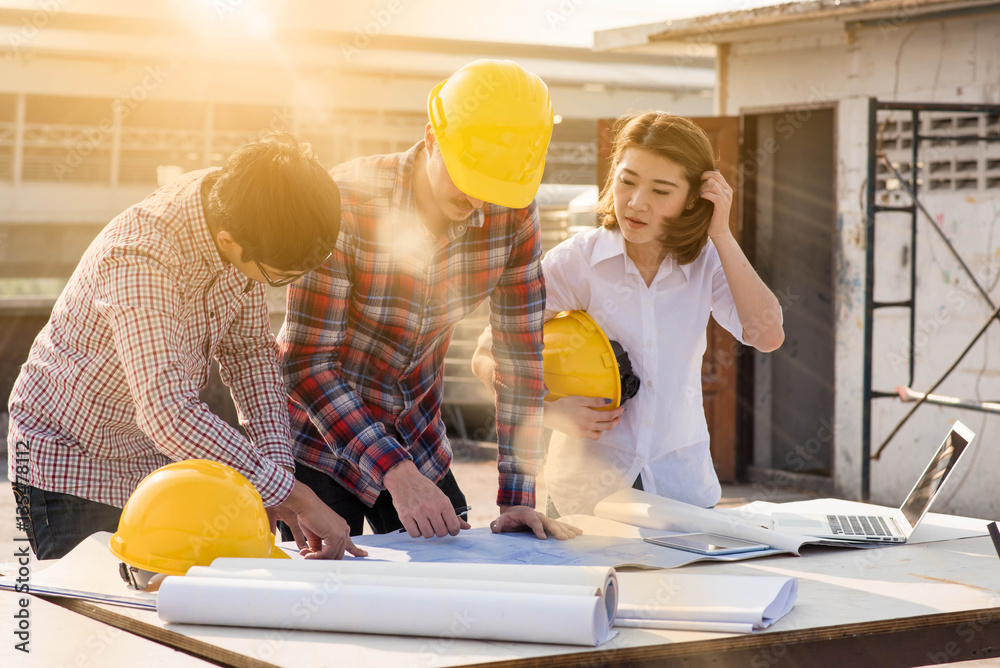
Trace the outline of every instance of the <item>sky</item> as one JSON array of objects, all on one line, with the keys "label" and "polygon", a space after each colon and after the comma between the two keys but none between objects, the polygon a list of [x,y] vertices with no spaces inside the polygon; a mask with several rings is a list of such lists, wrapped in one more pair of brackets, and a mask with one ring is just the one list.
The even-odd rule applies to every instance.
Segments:
[{"label": "sky", "polygon": [[34,10],[44,15],[50,5],[58,11],[158,18],[173,15],[202,28],[215,29],[221,24],[246,24],[255,37],[264,37],[280,24],[316,26],[368,35],[390,34],[491,42],[515,42],[556,46],[593,47],[593,32],[603,30],[779,4],[781,0],[270,0],[84,0],[0,0],[0,7]]},{"label": "sky", "polygon": [[592,47],[594,31],[778,4],[777,0],[437,0],[357,0],[351,3],[336,3],[336,11],[347,24],[362,27],[381,16],[386,18],[385,33],[500,42],[519,42],[559,46]]}]

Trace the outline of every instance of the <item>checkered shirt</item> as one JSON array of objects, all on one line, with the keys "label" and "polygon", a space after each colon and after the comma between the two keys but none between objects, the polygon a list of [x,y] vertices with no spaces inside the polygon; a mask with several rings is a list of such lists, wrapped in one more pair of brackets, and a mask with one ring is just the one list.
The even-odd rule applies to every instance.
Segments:
[{"label": "checkered shirt", "polygon": [[[269,330],[264,286],[249,279],[220,257],[206,225],[199,190],[209,170],[187,174],[119,215],[93,240],[54,307],[49,321],[37,337],[9,398],[9,442],[12,453],[19,441],[29,450],[29,474],[15,476],[15,458],[10,458],[10,480],[121,507],[142,478],[160,466],[181,459],[204,458],[230,465],[251,480],[267,506],[282,502],[291,491],[295,478],[279,465],[292,466],[287,406],[275,342]],[[216,358],[250,440],[210,412],[198,392],[207,385],[212,357]]]},{"label": "checkered shirt", "polygon": [[437,239],[420,222],[412,189],[413,162],[423,142],[404,153],[369,157],[348,162],[331,171],[342,195],[343,224],[335,253],[326,264],[289,288],[285,326],[278,338],[288,388],[295,457],[304,464],[325,472],[370,505],[384,488],[383,475],[403,460],[412,460],[423,475],[437,482],[447,473],[453,456],[441,416],[444,358],[457,323],[489,297],[494,342],[499,478],[498,504],[534,506],[534,479],[543,458],[541,408],[543,392],[541,358],[545,294],[541,269],[540,224],[535,204],[520,210],[487,204],[465,221],[453,224]]}]

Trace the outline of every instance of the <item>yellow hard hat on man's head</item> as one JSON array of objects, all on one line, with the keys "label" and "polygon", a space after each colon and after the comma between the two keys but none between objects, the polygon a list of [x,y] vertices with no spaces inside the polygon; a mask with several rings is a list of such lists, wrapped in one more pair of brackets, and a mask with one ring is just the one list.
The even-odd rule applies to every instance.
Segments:
[{"label": "yellow hard hat on man's head", "polygon": [[110,540],[110,549],[120,560],[138,569],[171,575],[183,575],[193,565],[208,566],[217,557],[288,558],[287,554],[276,547],[262,499],[251,483],[235,469],[218,462],[203,460],[186,460],[162,466],[144,478],[135,489],[123,509],[117,530]]},{"label": "yellow hard hat on man's head", "polygon": [[534,199],[544,171],[545,157],[552,132],[553,115],[547,87],[539,77],[525,70],[513,61],[484,59],[469,63],[433,89],[428,98],[428,113],[431,126],[449,174],[456,187],[469,197],[511,208],[525,208]]},{"label": "yellow hard hat on man's head", "polygon": [[553,401],[568,396],[602,397],[613,400],[605,409],[610,410],[618,407],[638,393],[640,380],[632,371],[631,363],[627,354],[617,342],[609,340],[600,327],[585,311],[563,311],[544,324],[543,379],[549,392],[546,396],[546,401]]}]

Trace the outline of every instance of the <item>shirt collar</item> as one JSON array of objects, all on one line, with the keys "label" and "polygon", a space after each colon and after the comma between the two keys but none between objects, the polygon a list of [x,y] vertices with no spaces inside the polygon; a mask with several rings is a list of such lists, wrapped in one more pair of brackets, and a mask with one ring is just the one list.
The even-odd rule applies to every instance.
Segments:
[{"label": "shirt collar", "polygon": [[[620,230],[611,230],[604,228],[598,235],[591,257],[590,264],[592,268],[600,262],[616,257],[621,256],[623,260],[627,256],[624,237]],[[690,280],[691,264],[679,265],[686,280]],[[665,261],[671,263],[674,267],[678,266],[674,258],[668,257]]]},{"label": "shirt collar", "polygon": [[225,270],[228,264],[221,256],[210,232],[204,212],[201,196],[201,188],[205,178],[214,173],[218,169],[208,169],[201,176],[195,179],[191,185],[192,191],[188,200],[188,209],[192,214],[190,221],[190,230],[196,251],[203,256],[215,274]]},{"label": "shirt collar", "polygon": [[397,187],[393,188],[393,204],[396,209],[417,211],[413,185],[413,170],[416,154],[423,149],[424,142],[420,141],[402,154],[402,158],[397,163],[395,182]]}]

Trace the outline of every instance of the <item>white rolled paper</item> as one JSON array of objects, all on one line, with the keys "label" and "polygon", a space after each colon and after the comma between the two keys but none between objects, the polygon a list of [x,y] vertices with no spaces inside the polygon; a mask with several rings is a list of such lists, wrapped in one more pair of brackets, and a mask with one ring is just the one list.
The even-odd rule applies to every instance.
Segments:
[{"label": "white rolled paper", "polygon": [[159,588],[157,607],[161,620],[180,623],[444,637],[597,646],[611,637],[617,602],[617,582],[614,569],[586,567],[472,564],[402,563],[351,561],[218,559],[208,568],[193,568],[186,577],[168,577]]},{"label": "white rolled paper", "polygon": [[323,572],[277,571],[269,569],[224,570],[196,566],[188,570],[186,577],[202,577],[222,579],[238,579],[303,582],[334,585],[338,584],[409,588],[416,584],[422,588],[491,591],[514,593],[520,592],[540,594],[589,596],[602,596],[601,588],[595,585],[557,584],[494,581],[486,580],[476,582],[464,579],[422,578],[417,579],[403,576],[358,574],[342,574],[331,571]]},{"label": "white rolled paper", "polygon": [[[546,587],[552,588],[558,585],[580,586],[596,588],[603,599],[610,626],[615,621],[619,595],[616,571],[611,567],[513,564],[386,562],[361,559],[349,559],[337,561],[295,559],[291,560],[219,558],[208,568],[214,571],[228,571],[261,570],[266,578],[294,580],[308,575],[342,579],[349,577],[400,577],[414,579],[420,582],[431,579],[448,581],[461,588],[472,589],[489,588],[488,583],[497,583],[511,587],[503,590],[544,593]],[[559,593],[554,589],[550,589],[550,593]]]}]

